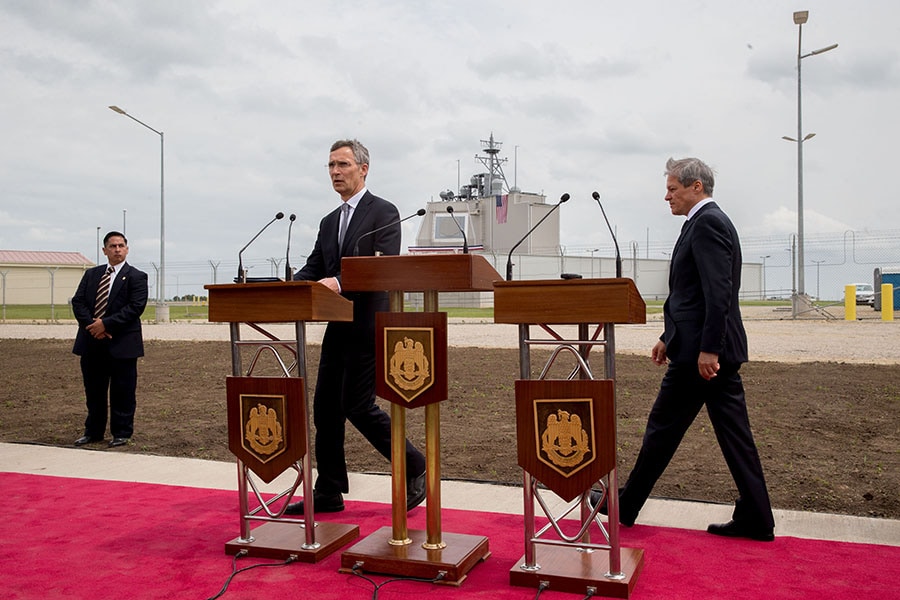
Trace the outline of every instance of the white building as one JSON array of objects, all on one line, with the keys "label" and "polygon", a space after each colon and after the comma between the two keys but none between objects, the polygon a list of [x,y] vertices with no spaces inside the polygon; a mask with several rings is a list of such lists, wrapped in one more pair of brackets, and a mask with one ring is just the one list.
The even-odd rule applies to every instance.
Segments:
[{"label": "white building", "polygon": [[84,272],[96,265],[80,253],[76,252],[25,251],[9,250],[0,250],[0,302],[4,305],[42,305],[67,304],[75,292]]}]

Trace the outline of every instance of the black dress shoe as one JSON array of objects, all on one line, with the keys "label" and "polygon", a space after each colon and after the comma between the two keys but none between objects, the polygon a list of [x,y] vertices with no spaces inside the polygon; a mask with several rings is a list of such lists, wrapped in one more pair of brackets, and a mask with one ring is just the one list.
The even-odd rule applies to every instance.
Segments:
[{"label": "black dress shoe", "polygon": [[407,511],[409,511],[421,504],[425,500],[426,494],[426,474],[424,471],[422,474],[407,481]]},{"label": "black dress shoe", "polygon": [[[620,524],[626,527],[631,527],[634,525],[636,518],[632,518],[623,515],[622,508],[620,502],[619,511],[619,520]],[[601,501],[602,492],[593,488],[590,494],[589,503],[592,509]],[[604,496],[598,512],[603,515],[608,515],[607,501],[607,497]]]},{"label": "black dress shoe", "polygon": [[774,533],[772,528],[761,528],[752,526],[738,521],[732,520],[723,524],[709,524],[707,532],[718,536],[746,538],[757,541],[770,542],[774,540]]},{"label": "black dress shoe", "polygon": [[81,446],[85,445],[89,443],[94,443],[103,441],[103,437],[95,437],[84,435],[74,441],[74,446]]},{"label": "black dress shoe", "polygon": [[109,442],[108,447],[112,448],[115,447],[123,446],[128,444],[131,438],[115,437]]},{"label": "black dress shoe", "polygon": [[[314,490],[313,496],[314,508],[314,513],[330,513],[343,511],[345,507],[340,493],[334,494],[323,494]],[[300,501],[291,503],[286,507],[284,514],[291,515],[303,515],[305,511],[304,501]]]}]

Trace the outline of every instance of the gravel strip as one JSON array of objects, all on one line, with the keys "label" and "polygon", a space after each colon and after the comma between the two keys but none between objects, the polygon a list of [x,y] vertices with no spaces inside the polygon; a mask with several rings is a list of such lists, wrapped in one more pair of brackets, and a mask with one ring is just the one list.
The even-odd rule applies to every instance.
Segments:
[{"label": "gravel strip", "polygon": [[[789,362],[841,362],[863,364],[900,364],[900,322],[867,318],[857,321],[813,319],[790,319],[790,314],[763,307],[742,308],[749,340],[751,360]],[[450,345],[459,347],[514,348],[518,347],[518,328],[514,325],[496,324],[489,320],[467,319],[451,319],[448,335]],[[157,323],[144,324],[145,340],[229,341],[229,328],[228,324],[201,322]],[[617,325],[615,335],[617,352],[649,356],[650,350],[662,331],[661,315],[652,315],[645,325]],[[0,323],[0,339],[74,339],[76,323],[70,321],[58,323]],[[325,324],[310,322],[307,326],[307,342],[316,344],[321,342]],[[281,339],[293,339],[294,325],[276,324],[265,328]],[[243,325],[241,335],[246,339],[257,339],[262,336]],[[554,328],[570,339],[575,338],[574,326]],[[530,327],[532,337],[547,337],[539,327]],[[871,309],[860,307],[860,312]]]}]

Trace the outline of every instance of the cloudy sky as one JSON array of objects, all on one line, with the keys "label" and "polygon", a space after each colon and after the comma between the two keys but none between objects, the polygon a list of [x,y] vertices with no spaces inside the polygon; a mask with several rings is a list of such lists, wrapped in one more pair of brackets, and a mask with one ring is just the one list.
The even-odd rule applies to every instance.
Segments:
[{"label": "cloudy sky", "polygon": [[[291,260],[297,264],[312,245],[319,218],[337,204],[325,168],[329,143],[343,137],[359,137],[371,150],[370,190],[395,202],[405,216],[481,169],[474,157],[490,134],[503,143],[507,178],[525,191],[544,192],[552,202],[564,192],[573,197],[561,210],[562,241],[570,254],[608,244],[601,215],[589,195],[597,189],[621,242],[672,244],[682,223],[666,210],[662,169],[668,156],[697,155],[718,171],[715,196],[747,239],[788,236],[797,229],[797,145],[780,137],[797,135],[797,28],[792,19],[793,10],[810,10],[801,45],[804,53],[839,42],[839,49],[803,59],[803,130],[818,135],[804,144],[806,234],[900,228],[892,177],[900,127],[899,3],[892,1],[807,0],[796,5],[780,0],[747,2],[702,0],[570,1],[284,1],[4,0],[0,5],[0,249],[77,251],[96,259],[96,230],[127,229],[133,263],[159,262],[160,136],[108,108],[114,104],[164,134],[167,289],[211,281],[209,261],[220,262],[230,276],[240,248],[277,212],[296,213]],[[283,256],[287,229],[285,220],[269,229],[245,254],[245,263]],[[404,228],[404,246],[414,243],[415,225]]]}]

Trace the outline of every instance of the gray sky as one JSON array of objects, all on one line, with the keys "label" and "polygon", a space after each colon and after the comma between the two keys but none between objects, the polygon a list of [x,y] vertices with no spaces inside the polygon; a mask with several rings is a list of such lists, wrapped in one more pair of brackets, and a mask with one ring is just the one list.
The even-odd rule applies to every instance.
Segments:
[{"label": "gray sky", "polygon": [[[546,192],[549,202],[568,192],[573,199],[561,208],[562,242],[571,254],[609,243],[602,217],[590,194],[597,189],[623,246],[631,241],[674,240],[681,225],[664,204],[663,166],[668,156],[698,155],[719,173],[714,196],[745,236],[787,235],[796,230],[797,182],[796,145],[780,138],[797,135],[797,27],[791,19],[794,9],[811,11],[803,32],[803,53],[838,42],[837,50],[803,59],[803,130],[818,135],[804,144],[806,233],[900,229],[900,214],[893,193],[893,148],[900,138],[900,67],[896,45],[900,28],[900,4],[893,1],[808,0],[794,5],[781,0],[737,1],[430,1],[117,1],[5,0],[0,6],[0,113],[4,142],[0,149],[0,249],[77,251],[95,259],[97,230],[126,228],[133,262],[159,261],[159,136],[106,107],[116,104],[165,135],[166,260],[169,273],[180,263],[236,262],[237,252],[277,211],[298,214],[291,247],[295,266],[312,246],[319,219],[337,204],[325,168],[330,142],[357,136],[372,152],[369,189],[395,202],[406,216],[446,189],[456,189],[458,164],[463,183],[481,167],[474,158],[491,132],[502,143],[507,177],[525,191]],[[284,256],[287,220],[271,227],[245,254],[245,261]],[[416,219],[404,229],[404,247],[415,242]]]}]

